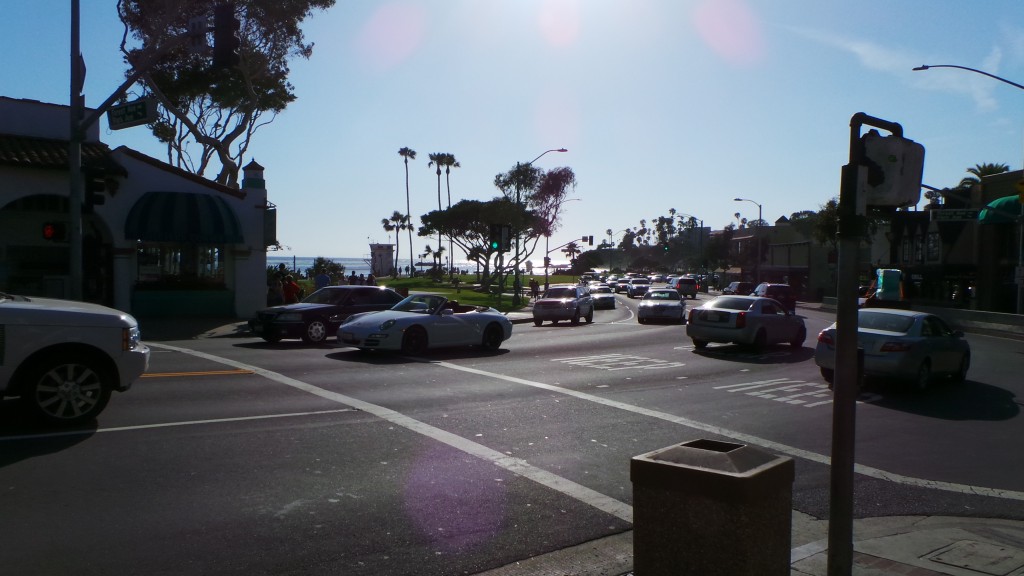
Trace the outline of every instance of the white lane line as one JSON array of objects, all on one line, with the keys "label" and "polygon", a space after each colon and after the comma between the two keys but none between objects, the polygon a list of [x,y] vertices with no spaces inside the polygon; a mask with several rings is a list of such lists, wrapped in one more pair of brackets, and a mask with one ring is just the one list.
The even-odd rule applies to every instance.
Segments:
[{"label": "white lane line", "polygon": [[453,447],[559,492],[630,523],[634,522],[632,506],[567,479],[533,466],[524,460],[511,457],[503,453],[404,415],[393,410],[315,386],[260,367],[190,349],[177,347],[161,343],[147,343],[152,346],[183,353],[231,366],[251,370],[256,374],[265,378],[323,398],[355,408],[402,427]]},{"label": "white lane line", "polygon": [[[559,393],[579,399],[693,428],[704,432],[734,439],[744,443],[762,447],[769,450],[823,464],[830,465],[830,457],[755,436],[696,421],[691,419],[596,396],[587,393],[510,376],[444,362],[433,362],[433,364],[451,369],[529,386]],[[910,486],[921,487],[971,495],[978,495],[1024,501],[1024,492],[915,478],[855,463],[854,471],[865,476]]]}]

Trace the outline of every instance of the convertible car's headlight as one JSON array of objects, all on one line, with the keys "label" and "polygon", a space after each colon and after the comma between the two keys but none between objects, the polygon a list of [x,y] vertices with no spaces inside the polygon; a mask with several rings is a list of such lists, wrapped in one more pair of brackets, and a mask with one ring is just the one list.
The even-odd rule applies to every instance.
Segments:
[{"label": "convertible car's headlight", "polygon": [[302,320],[302,316],[301,313],[284,313],[286,314],[281,314],[276,317],[276,320],[282,322],[298,322]]},{"label": "convertible car's headlight", "polygon": [[394,326],[396,322],[397,321],[393,319],[389,319],[384,322],[380,325],[379,330],[384,331],[388,330]]}]

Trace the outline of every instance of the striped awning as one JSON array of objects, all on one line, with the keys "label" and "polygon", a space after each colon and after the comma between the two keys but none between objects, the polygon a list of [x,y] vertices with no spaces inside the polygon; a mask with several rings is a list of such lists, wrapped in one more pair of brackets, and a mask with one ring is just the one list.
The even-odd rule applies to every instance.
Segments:
[{"label": "striped awning", "polygon": [[146,193],[134,204],[125,221],[125,238],[144,241],[202,244],[231,244],[244,242],[238,220],[232,209],[223,198],[212,195],[181,192],[151,191]]}]

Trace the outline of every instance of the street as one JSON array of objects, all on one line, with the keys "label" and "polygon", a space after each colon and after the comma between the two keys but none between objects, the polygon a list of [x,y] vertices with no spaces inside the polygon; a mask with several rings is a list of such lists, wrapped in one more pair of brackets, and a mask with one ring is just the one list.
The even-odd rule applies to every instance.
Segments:
[{"label": "street", "polygon": [[[142,334],[153,350],[149,371],[130,391],[115,395],[94,430],[41,430],[16,416],[9,400],[0,405],[0,570],[12,574],[472,574],[632,528],[631,456],[702,437],[752,445],[796,459],[793,508],[819,518],[828,518],[831,394],[813,362],[814,337],[835,318],[828,311],[800,308],[809,335],[802,349],[779,346],[758,352],[733,345],[715,345],[696,352],[681,325],[640,325],[633,314],[637,302],[620,295],[617,309],[596,312],[594,324],[518,324],[499,352],[455,348],[415,359],[397,354],[363,353],[334,343],[316,346],[288,340],[273,344],[246,337],[155,341]],[[966,385],[937,384],[924,394],[889,386],[870,387],[861,394],[857,408],[856,517],[931,514],[1024,519],[1023,380],[1019,376],[1021,341],[996,336],[968,334],[974,357]]]}]

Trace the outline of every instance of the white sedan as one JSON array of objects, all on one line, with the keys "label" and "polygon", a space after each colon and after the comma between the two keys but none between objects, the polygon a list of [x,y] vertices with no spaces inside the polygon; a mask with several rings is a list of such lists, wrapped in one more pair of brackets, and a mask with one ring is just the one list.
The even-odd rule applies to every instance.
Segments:
[{"label": "white sedan", "polygon": [[511,337],[512,325],[508,318],[496,309],[479,306],[463,306],[442,296],[426,294],[408,296],[389,310],[352,315],[338,327],[337,338],[340,343],[364,350],[386,350],[401,351],[408,354],[419,354],[429,349],[459,346],[479,346],[487,350],[497,350],[505,340]]},{"label": "white sedan", "polygon": [[686,305],[682,300],[680,294],[675,289],[659,288],[649,290],[638,304],[637,313],[637,321],[642,324],[653,321],[666,321],[680,324],[684,322]]},{"label": "white sedan", "polygon": [[730,295],[718,297],[690,311],[687,323],[686,332],[696,348],[705,348],[709,342],[735,343],[752,346],[759,349],[771,344],[788,343],[794,348],[801,348],[806,338],[806,329],[803,318],[789,312],[777,301],[772,298]]}]

